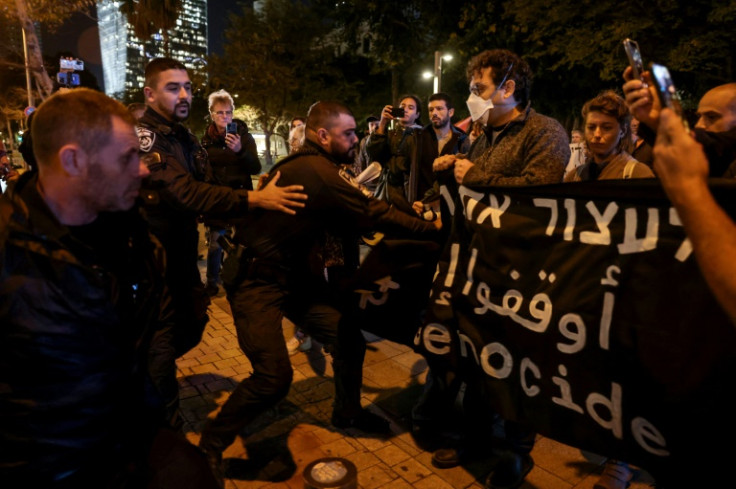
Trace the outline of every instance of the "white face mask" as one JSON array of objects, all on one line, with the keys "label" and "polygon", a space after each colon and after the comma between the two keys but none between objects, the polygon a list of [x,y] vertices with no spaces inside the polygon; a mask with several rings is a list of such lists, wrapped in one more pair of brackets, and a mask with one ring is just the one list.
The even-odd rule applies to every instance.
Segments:
[{"label": "white face mask", "polygon": [[480,120],[482,124],[486,125],[489,115],[488,111],[494,107],[492,99],[501,87],[503,87],[513,67],[513,63],[511,63],[508,68],[503,78],[491,95],[487,101],[472,91],[466,102],[468,108],[473,122]]},{"label": "white face mask", "polygon": [[473,122],[480,120],[484,125],[488,117],[488,110],[494,107],[491,96],[487,101],[475,93],[471,93],[466,102],[468,108]]}]

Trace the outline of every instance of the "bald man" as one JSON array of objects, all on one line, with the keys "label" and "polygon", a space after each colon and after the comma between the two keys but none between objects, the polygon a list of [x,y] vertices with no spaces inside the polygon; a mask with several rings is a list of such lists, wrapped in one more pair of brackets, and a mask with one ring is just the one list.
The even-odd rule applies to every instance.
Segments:
[{"label": "bald man", "polygon": [[736,127],[736,83],[730,83],[718,86],[706,92],[699,102],[697,114],[698,120],[695,126],[711,132],[725,132]]},{"label": "bald man", "polygon": [[[736,83],[729,83],[710,89],[701,99],[698,109],[698,120],[694,128],[695,139],[702,144],[709,163],[709,177],[736,178]],[[653,81],[649,72],[642,73],[642,80],[635,79],[631,71],[631,67],[627,67],[623,75],[625,81],[623,88],[627,104],[631,112],[648,130],[640,126],[639,135],[652,145],[659,124],[660,104],[654,88]]]}]

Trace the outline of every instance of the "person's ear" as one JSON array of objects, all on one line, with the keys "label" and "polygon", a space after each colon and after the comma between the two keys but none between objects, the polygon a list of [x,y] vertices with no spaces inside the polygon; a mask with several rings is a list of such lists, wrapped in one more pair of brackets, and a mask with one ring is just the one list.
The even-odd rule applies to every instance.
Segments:
[{"label": "person's ear", "polygon": [[328,130],[324,128],[320,128],[316,131],[318,139],[318,140],[321,144],[325,144],[329,143],[330,139],[330,135]]},{"label": "person's ear", "polygon": [[501,87],[505,90],[504,93],[504,98],[507,98],[513,96],[515,92],[515,80],[511,79],[505,82],[503,87]]},{"label": "person's ear", "polygon": [[451,119],[454,115],[454,108],[450,108],[448,111],[448,115]]},{"label": "person's ear", "polygon": [[153,94],[153,89],[150,87],[145,86],[143,90],[144,96],[147,102],[153,102],[154,99]]},{"label": "person's ear", "polygon": [[67,144],[60,149],[58,153],[61,169],[70,176],[75,177],[81,176],[86,172],[87,166],[87,155],[77,144]]}]

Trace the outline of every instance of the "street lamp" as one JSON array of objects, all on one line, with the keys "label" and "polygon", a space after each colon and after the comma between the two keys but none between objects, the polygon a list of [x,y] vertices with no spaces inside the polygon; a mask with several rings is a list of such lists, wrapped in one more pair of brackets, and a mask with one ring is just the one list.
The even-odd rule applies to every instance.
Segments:
[{"label": "street lamp", "polygon": [[439,51],[435,51],[434,68],[434,93],[440,92],[441,88],[442,62],[442,60],[451,61],[454,57],[450,54],[443,54]]}]

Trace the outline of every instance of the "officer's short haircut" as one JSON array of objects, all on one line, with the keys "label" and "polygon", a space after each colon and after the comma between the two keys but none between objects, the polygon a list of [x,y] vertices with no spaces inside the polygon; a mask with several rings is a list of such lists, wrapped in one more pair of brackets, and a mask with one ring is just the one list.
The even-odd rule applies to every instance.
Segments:
[{"label": "officer's short haircut", "polygon": [[109,143],[112,133],[112,117],[116,116],[134,127],[136,120],[124,105],[100,92],[86,88],[77,88],[67,92],[58,92],[44,101],[34,113],[31,135],[34,155],[39,166],[47,165],[54,159],[60,148],[67,144],[76,143],[87,153],[93,154]]},{"label": "officer's short haircut", "polygon": [[161,58],[155,58],[148,63],[145,69],[145,86],[148,87],[155,88],[158,81],[158,77],[161,72],[172,70],[180,70],[187,71],[186,65],[172,58],[163,57]]},{"label": "officer's short haircut", "polygon": [[354,117],[349,108],[340,102],[332,101],[318,101],[311,106],[308,111],[306,125],[308,130],[316,131],[321,128],[329,129],[340,116],[341,114],[345,114]]},{"label": "officer's short haircut", "polygon": [[445,102],[447,110],[454,109],[454,105],[450,96],[443,92],[437,92],[429,97],[428,103],[434,101],[440,100]]},{"label": "officer's short haircut", "polygon": [[501,83],[506,76],[506,81],[514,79],[515,85],[514,97],[520,107],[524,107],[528,104],[533,75],[530,67],[527,62],[513,52],[503,49],[493,49],[484,51],[474,57],[469,61],[466,72],[469,83],[473,76],[480,73],[485,68],[492,68],[491,73],[493,82],[497,85]]}]

